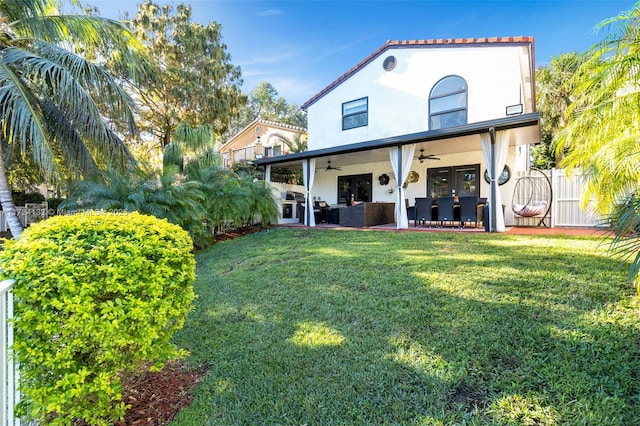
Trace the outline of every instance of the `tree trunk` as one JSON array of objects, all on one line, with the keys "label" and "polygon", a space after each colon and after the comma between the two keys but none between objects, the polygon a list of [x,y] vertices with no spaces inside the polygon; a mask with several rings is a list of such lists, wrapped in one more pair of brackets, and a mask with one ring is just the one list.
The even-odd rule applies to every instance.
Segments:
[{"label": "tree trunk", "polygon": [[23,231],[23,227],[18,218],[14,204],[12,199],[11,190],[8,183],[1,142],[0,145],[0,204],[2,207],[4,215],[11,232],[14,239],[18,239]]}]

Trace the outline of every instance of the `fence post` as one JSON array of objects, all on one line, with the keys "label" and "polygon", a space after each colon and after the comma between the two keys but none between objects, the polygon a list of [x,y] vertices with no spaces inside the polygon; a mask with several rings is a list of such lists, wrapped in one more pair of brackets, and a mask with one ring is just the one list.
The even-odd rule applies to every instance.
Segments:
[{"label": "fence post", "polygon": [[19,397],[16,386],[18,378],[17,365],[14,361],[12,352],[13,338],[13,326],[11,323],[13,316],[13,296],[11,290],[16,280],[11,279],[0,282],[0,388],[0,426],[20,426],[20,420],[15,417],[14,407],[17,402]]},{"label": "fence post", "polygon": [[558,177],[558,171],[554,166],[550,170],[550,178],[552,189],[552,199],[550,227],[554,228],[556,224],[556,219],[558,212],[558,183],[557,185]]}]

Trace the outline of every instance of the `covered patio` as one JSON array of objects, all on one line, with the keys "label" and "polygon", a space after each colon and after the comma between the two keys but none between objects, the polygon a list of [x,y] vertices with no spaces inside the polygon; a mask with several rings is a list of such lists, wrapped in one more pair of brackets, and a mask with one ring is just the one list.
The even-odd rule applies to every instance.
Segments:
[{"label": "covered patio", "polygon": [[[427,153],[426,160],[431,160],[433,155],[446,158],[444,165],[469,162],[470,155],[486,169],[487,184],[484,188],[488,209],[488,225],[484,227],[491,232],[505,232],[506,228],[503,210],[503,193],[509,189],[501,191],[498,180],[509,159],[512,167],[525,169],[529,164],[515,165],[513,160],[515,149],[539,142],[539,113],[527,113],[493,120],[474,123],[453,127],[410,134],[268,158],[256,159],[254,164],[264,167],[265,180],[271,182],[271,171],[273,167],[302,171],[304,179],[304,206],[313,206],[316,199],[321,199],[331,206],[343,206],[343,202],[336,190],[340,175],[344,173],[356,174],[361,173],[378,174],[389,170],[391,176],[387,188],[377,187],[368,194],[362,195],[359,200],[371,203],[393,203],[395,229],[409,229],[409,220],[407,212],[407,182],[412,166],[417,166],[418,153]],[[317,226],[312,209],[304,209],[304,219],[305,226]],[[411,190],[415,198],[428,196],[426,184],[423,189],[415,185]]]}]

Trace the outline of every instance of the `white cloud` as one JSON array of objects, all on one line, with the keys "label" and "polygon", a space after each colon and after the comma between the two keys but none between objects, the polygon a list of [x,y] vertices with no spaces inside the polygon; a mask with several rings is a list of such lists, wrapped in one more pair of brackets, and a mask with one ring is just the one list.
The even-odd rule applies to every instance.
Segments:
[{"label": "white cloud", "polygon": [[282,9],[274,8],[262,11],[257,12],[257,15],[260,16],[266,17],[267,16],[275,16],[284,14],[284,12]]}]

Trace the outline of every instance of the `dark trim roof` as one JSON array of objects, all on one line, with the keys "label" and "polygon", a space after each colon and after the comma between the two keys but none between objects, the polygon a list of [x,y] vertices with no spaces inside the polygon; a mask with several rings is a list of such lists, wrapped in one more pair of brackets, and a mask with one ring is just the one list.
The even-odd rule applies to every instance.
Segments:
[{"label": "dark trim roof", "polygon": [[539,125],[540,115],[539,111],[525,114],[478,122],[449,128],[426,131],[345,145],[285,155],[254,160],[254,164],[259,166],[327,156],[397,146],[445,139],[487,133],[492,126],[496,131],[535,125]]},{"label": "dark trim roof", "polygon": [[534,36],[518,36],[516,37],[496,37],[474,38],[460,38],[438,39],[416,40],[399,41],[389,40],[383,45],[345,73],[339,77],[302,105],[301,109],[306,111],[308,107],[346,80],[352,75],[385,51],[390,48],[425,47],[461,46],[466,47],[472,45],[520,44],[534,44]]}]

